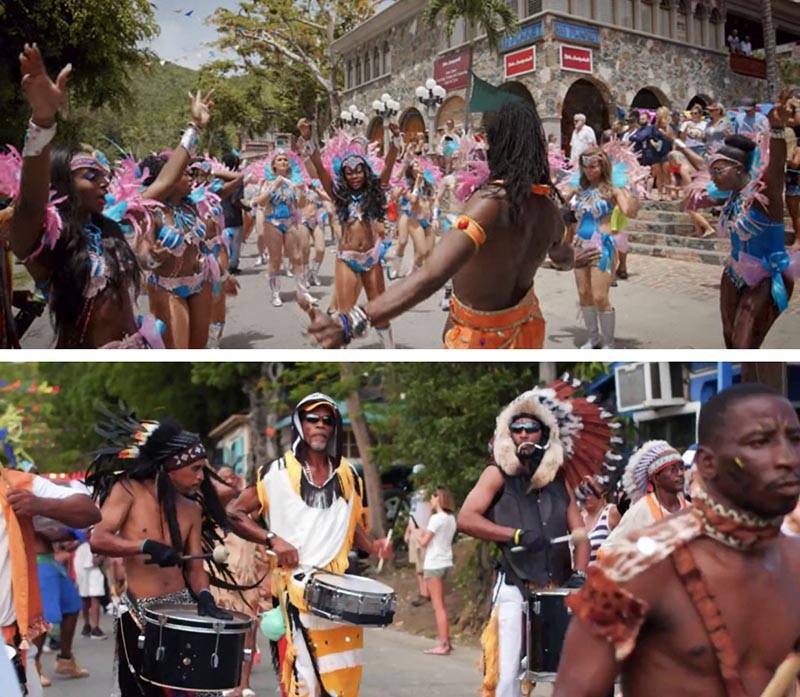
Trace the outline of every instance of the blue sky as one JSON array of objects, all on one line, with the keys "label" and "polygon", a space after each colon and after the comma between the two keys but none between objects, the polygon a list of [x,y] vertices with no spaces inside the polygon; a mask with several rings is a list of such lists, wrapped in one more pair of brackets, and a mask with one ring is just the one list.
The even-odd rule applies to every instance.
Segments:
[{"label": "blue sky", "polygon": [[[207,19],[217,7],[224,7],[235,10],[238,6],[237,0],[153,0],[155,6],[154,13],[161,30],[159,35],[148,46],[161,58],[186,67],[195,68],[213,59],[211,52],[217,50],[207,44],[214,41],[217,37],[215,29],[207,24]],[[192,11],[191,17],[184,14]]]},{"label": "blue sky", "polygon": [[[207,24],[207,19],[218,6],[234,10],[239,7],[237,0],[152,0],[156,19],[162,31],[149,46],[161,58],[186,67],[197,69],[204,63],[214,59],[212,54],[216,49],[207,45],[217,39],[215,29]],[[395,0],[386,0],[385,7]],[[191,12],[191,16],[186,16],[186,12]]]}]

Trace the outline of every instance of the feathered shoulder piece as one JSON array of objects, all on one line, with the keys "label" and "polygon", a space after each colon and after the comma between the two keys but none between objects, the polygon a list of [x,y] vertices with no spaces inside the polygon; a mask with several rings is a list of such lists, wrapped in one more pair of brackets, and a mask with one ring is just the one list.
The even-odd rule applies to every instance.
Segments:
[{"label": "feathered shoulder piece", "polygon": [[532,414],[549,429],[549,445],[532,479],[532,486],[540,488],[552,482],[562,465],[570,489],[578,486],[584,477],[597,475],[598,482],[606,483],[623,458],[614,450],[623,443],[623,439],[614,433],[622,426],[615,415],[596,404],[595,396],[578,396],[583,384],[566,376],[544,387],[537,387],[521,395],[507,405],[497,418],[493,447],[495,463],[511,476],[518,474],[520,465],[509,427],[515,416],[522,413]]},{"label": "feathered shoulder piece", "polygon": [[347,160],[352,158],[362,160],[370,169],[373,175],[379,176],[383,173],[384,161],[377,155],[377,148],[353,138],[340,129],[327,142],[320,152],[325,168],[337,178],[342,176],[342,169]]},{"label": "feathered shoulder piece", "polygon": [[[18,150],[8,144],[6,153],[0,152],[0,196],[9,197],[15,201],[19,198],[22,164],[22,157]],[[60,237],[63,227],[63,222],[56,206],[63,201],[64,197],[56,199],[55,194],[51,189],[46,209],[43,234],[40,243],[34,251],[28,256],[27,260],[32,260],[44,250],[52,250]]]},{"label": "feathered shoulder piece", "polygon": [[149,174],[148,169],[141,170],[133,156],[127,155],[116,166],[113,171],[113,176],[109,185],[103,215],[119,223],[125,232],[133,235],[134,240],[138,240],[153,224],[153,214],[164,207],[162,203],[156,200],[143,197],[144,183]]}]

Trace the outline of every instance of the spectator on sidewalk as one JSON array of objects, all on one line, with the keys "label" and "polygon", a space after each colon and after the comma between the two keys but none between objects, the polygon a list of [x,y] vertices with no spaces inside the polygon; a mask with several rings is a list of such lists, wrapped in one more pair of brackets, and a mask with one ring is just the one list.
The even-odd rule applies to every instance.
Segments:
[{"label": "spectator on sidewalk", "polygon": [[430,500],[430,505],[433,511],[425,531],[421,537],[420,544],[425,550],[423,572],[427,589],[430,595],[435,617],[439,642],[436,646],[425,651],[426,654],[439,655],[448,655],[452,650],[449,635],[449,623],[444,599],[445,595],[445,580],[453,564],[452,544],[457,528],[454,512],[455,506],[453,497],[449,490],[438,486]]},{"label": "spectator on sidewalk", "polygon": [[105,587],[105,576],[103,570],[104,557],[92,554],[89,542],[84,540],[75,551],[74,566],[79,593],[81,597],[83,622],[82,636],[98,640],[103,640],[107,638],[107,634],[100,628],[99,624],[102,601],[106,594]]},{"label": "spectator on sidewalk", "polygon": [[[413,606],[418,607],[430,600],[430,595],[427,589],[423,572],[423,566],[425,551],[419,544],[421,538],[427,527],[432,511],[427,499],[427,494],[424,488],[419,488],[411,495],[409,517],[404,537],[408,546],[409,554],[409,563],[414,564],[418,587],[418,597],[411,602]],[[413,474],[418,474],[425,466],[418,464],[413,467]]]}]

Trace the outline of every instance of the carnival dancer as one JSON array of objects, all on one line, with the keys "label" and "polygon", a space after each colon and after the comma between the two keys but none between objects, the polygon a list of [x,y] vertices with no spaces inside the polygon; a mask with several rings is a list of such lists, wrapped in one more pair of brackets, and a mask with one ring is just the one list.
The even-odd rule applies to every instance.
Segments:
[{"label": "carnival dancer", "polygon": [[720,308],[725,348],[753,349],[761,346],[775,320],[787,309],[794,285],[794,279],[800,276],[800,251],[786,252],[784,235],[784,209],[783,204],[786,157],[786,138],[785,127],[795,107],[800,108],[800,99],[789,97],[784,93],[769,114],[770,137],[763,153],[747,136],[737,135],[726,138],[724,145],[711,155],[708,164],[678,140],[675,144],[698,171],[710,173],[711,184],[706,188],[707,177],[696,178],[703,196],[694,198],[694,207],[712,206],[724,201],[720,222],[720,233],[731,239],[731,256],[722,275],[720,293]]},{"label": "carnival dancer", "polygon": [[681,454],[665,440],[652,440],[646,442],[631,455],[622,478],[622,483],[631,505],[625,512],[616,528],[610,533],[600,548],[603,554],[620,544],[630,535],[686,507],[684,495],[684,479],[685,465]]},{"label": "carnival dancer", "polygon": [[365,333],[370,325],[380,326],[423,301],[452,278],[454,289],[445,337],[446,348],[542,348],[546,326],[532,285],[535,273],[548,254],[559,269],[566,270],[594,263],[601,255],[596,249],[575,250],[564,242],[564,227],[551,185],[546,145],[542,124],[533,105],[517,102],[504,105],[488,128],[488,163],[476,158],[460,171],[459,195],[468,200],[452,234],[445,236],[421,271],[391,286],[386,292],[363,307],[339,308],[341,314],[334,321],[315,312],[308,331],[321,346],[333,349]]},{"label": "carnival dancer", "polygon": [[211,473],[199,435],[185,431],[175,420],[140,421],[131,413],[114,414],[106,409],[103,422],[96,428],[106,442],[95,454],[86,482],[101,505],[102,521],[95,526],[90,540],[93,553],[123,558],[127,580],[126,604],[129,609],[117,619],[118,686],[122,697],[153,697],[171,694],[167,689],[154,686],[141,678],[143,654],[136,641],[144,626],[143,610],[157,603],[196,603],[199,615],[223,620],[233,618],[230,614],[218,608],[209,589],[209,575],[200,559],[182,560],[181,555],[201,555],[218,528],[228,530],[223,506],[209,477]]},{"label": "carnival dancer", "polygon": [[[293,438],[291,449],[280,458],[259,469],[256,486],[248,487],[226,508],[234,532],[247,539],[265,544],[277,560],[278,567],[273,575],[273,593],[281,607],[285,633],[280,646],[279,678],[283,694],[322,697],[354,697],[358,695],[362,671],[360,656],[363,645],[363,631],[360,627],[326,620],[310,614],[304,595],[305,585],[315,570],[343,575],[349,565],[348,555],[354,544],[376,557],[390,559],[392,552],[389,540],[372,540],[361,526],[363,485],[355,469],[342,455],[342,418],[336,403],[324,394],[314,392],[301,400],[292,414]],[[257,512],[268,524],[268,533],[250,517]]]},{"label": "carnival dancer", "polygon": [[396,277],[400,275],[399,266],[402,262],[407,242],[410,237],[414,247],[414,259],[412,272],[419,270],[432,252],[435,243],[434,212],[438,190],[442,177],[441,170],[432,162],[422,156],[401,163],[400,176],[404,190],[399,199],[399,206],[401,213],[399,221],[399,242],[393,262],[398,266],[394,269]]},{"label": "carnival dancer", "polygon": [[217,220],[221,211],[221,201],[241,186],[243,173],[233,173],[216,193],[211,186],[192,187],[191,172],[186,168],[196,153],[200,134],[210,120],[213,90],[202,97],[199,91],[192,99],[192,122],[181,139],[181,145],[167,158],[166,154],[150,155],[139,164],[145,173],[143,197],[160,201],[163,205],[153,225],[144,229],[134,245],[142,265],[149,270],[147,287],[151,311],[168,326],[165,341],[168,348],[205,348],[208,340],[215,284],[220,281],[220,269],[213,245],[220,232]]},{"label": "carnival dancer", "polygon": [[[40,587],[33,518],[42,516],[71,528],[86,528],[100,520],[100,513],[89,497],[71,488],[59,486],[45,478],[29,472],[13,469],[16,459],[12,435],[22,428],[22,414],[8,411],[0,421],[0,427],[6,435],[2,438],[4,454],[10,461],[4,466],[0,460],[0,516],[3,522],[0,526],[0,597],[4,602],[0,604],[0,648],[5,649],[4,644],[9,644],[24,653],[48,630]],[[79,667],[71,651],[71,641],[77,619],[77,609],[67,620],[66,632],[69,640],[56,659],[56,672],[67,677],[84,677],[89,674]],[[59,598],[45,598],[50,609]]]},{"label": "carnival dancer", "polygon": [[[303,240],[303,259],[307,277],[307,284],[311,286],[317,286],[321,285],[319,274],[324,260],[326,242],[325,241],[325,228],[328,224],[330,217],[325,204],[329,201],[319,179],[312,179],[306,190],[307,204],[303,212],[303,225],[308,233],[308,237]],[[313,247],[314,259],[310,258]]]},{"label": "carnival dancer", "polygon": [[[626,163],[614,164],[608,154],[603,149],[590,149],[579,158],[579,172],[569,181],[575,195],[570,197],[577,222],[574,243],[579,248],[594,248],[601,253],[596,266],[574,270],[582,316],[588,333],[588,339],[581,349],[614,348],[615,324],[615,311],[609,299],[610,286],[613,282],[618,249],[623,252],[627,251],[626,237],[620,234],[614,235],[612,231],[612,216],[617,207],[626,218],[635,218],[638,213],[638,200],[626,188],[629,184]],[[625,147],[618,142],[613,142],[605,146],[619,152]]]},{"label": "carnival dancer", "polygon": [[698,424],[699,447],[694,461],[701,484],[688,508],[646,528],[588,568],[587,584],[565,601],[573,613],[562,652],[554,697],[590,697],[610,692],[619,673],[625,697],[676,696],[686,697],[784,695],[793,684],[796,670],[779,669],[768,693],[765,689],[787,654],[797,666],[797,641],[800,634],[800,593],[796,581],[800,568],[800,539],[779,533],[783,517],[795,508],[800,494],[800,424],[793,405],[779,393],[764,385],[740,384],[722,392],[702,406]]},{"label": "carnival dancer", "polygon": [[264,208],[266,240],[269,257],[269,284],[272,306],[277,307],[284,305],[280,295],[280,275],[282,268],[284,252],[288,255],[292,274],[295,280],[297,297],[314,305],[317,301],[310,293],[306,282],[302,256],[302,244],[299,230],[300,214],[305,201],[305,188],[310,179],[301,159],[293,152],[279,148],[270,157],[263,171],[267,186],[256,199],[256,204]]},{"label": "carnival dancer", "polygon": [[[388,124],[393,134],[385,163],[370,154],[368,149],[341,133],[329,140],[323,153],[311,143],[312,127],[308,120],[302,119],[298,125],[302,137],[305,141],[306,155],[311,159],[325,191],[334,203],[337,218],[342,228],[335,267],[335,303],[338,313],[347,314],[356,306],[362,283],[369,301],[379,297],[385,290],[383,264],[390,242],[384,238],[384,223],[386,207],[385,189],[388,185],[401,143],[398,124]],[[376,323],[375,327],[384,348],[395,348],[389,320]]]},{"label": "carnival dancer", "polygon": [[583,530],[583,523],[571,491],[585,475],[613,472],[619,457],[610,449],[621,440],[612,434],[617,423],[611,420],[611,415],[589,400],[574,396],[577,384],[561,379],[545,388],[536,388],[520,395],[498,414],[492,447],[493,459],[465,500],[458,518],[458,530],[478,538],[497,543],[501,551],[500,568],[493,591],[491,618],[481,637],[484,652],[482,697],[520,697],[519,668],[523,650],[523,607],[530,591],[550,587],[580,587],[591,552],[587,539],[576,536],[573,566],[569,544],[551,544],[550,540]]},{"label": "carnival dancer", "polygon": [[38,47],[26,45],[20,57],[23,90],[33,112],[21,157],[12,147],[0,160],[4,180],[11,178],[18,182],[18,190],[10,192],[15,200],[9,236],[11,250],[25,265],[41,293],[49,298],[50,311],[56,328],[58,348],[137,348],[162,347],[163,343],[152,319],[136,318],[135,301],[139,291],[139,268],[135,257],[117,221],[104,214],[112,173],[109,162],[102,153],[75,152],[61,147],[51,153],[51,144],[56,132],[55,115],[64,103],[66,86],[71,67],[64,68],[54,82],[48,77]]}]

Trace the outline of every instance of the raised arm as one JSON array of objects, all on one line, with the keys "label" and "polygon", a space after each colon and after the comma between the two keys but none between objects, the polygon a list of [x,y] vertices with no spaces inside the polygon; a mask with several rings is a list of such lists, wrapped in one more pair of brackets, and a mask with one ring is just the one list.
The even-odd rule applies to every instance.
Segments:
[{"label": "raised arm", "polygon": [[157,177],[142,193],[142,197],[162,201],[166,199],[173,187],[185,170],[191,158],[195,156],[199,142],[200,134],[207,125],[210,119],[213,103],[210,99],[213,89],[203,97],[199,91],[193,96],[190,92],[192,122],[182,136],[179,146],[174,149],[169,159],[162,169]]},{"label": "raised arm", "polygon": [[779,98],[778,102],[768,116],[771,132],[769,147],[769,160],[765,174],[766,187],[766,194],[769,202],[766,207],[756,200],[756,205],[764,210],[771,220],[780,222],[784,221],[784,200],[785,166],[787,158],[787,148],[785,132],[787,124],[793,117],[795,108],[800,106],[800,99],[790,96],[790,91],[784,91]]},{"label": "raised arm", "polygon": [[323,188],[330,198],[333,200],[334,195],[333,190],[333,181],[331,175],[325,167],[322,161],[321,154],[316,143],[312,141],[313,135],[313,131],[311,122],[304,118],[298,122],[298,129],[302,138],[305,142],[305,146],[309,152],[305,153],[311,161],[318,175]]},{"label": "raised arm", "polygon": [[385,161],[385,165],[380,177],[381,185],[387,187],[390,181],[392,172],[400,152],[400,148],[402,144],[400,133],[399,125],[391,122],[389,125],[392,135],[390,142],[390,147]]},{"label": "raised arm", "polygon": [[627,191],[623,189],[615,189],[613,194],[614,198],[614,202],[620,209],[625,216],[632,219],[637,217],[639,209],[639,202],[637,198],[633,196]]},{"label": "raised arm", "polygon": [[44,496],[38,496],[31,491],[19,489],[10,489],[7,495],[8,504],[17,516],[42,516],[52,519],[69,527],[78,529],[87,528],[100,520],[100,512],[90,497],[82,494],[74,494],[65,498],[52,498]]},{"label": "raised arm", "polygon": [[71,65],[64,66],[54,83],[48,75],[37,44],[26,44],[19,57],[24,96],[33,110],[25,138],[19,196],[14,208],[9,237],[11,249],[18,258],[23,259],[31,254],[39,242],[43,233],[50,186],[50,143],[56,132],[55,115],[65,103],[67,80],[71,70]]}]

